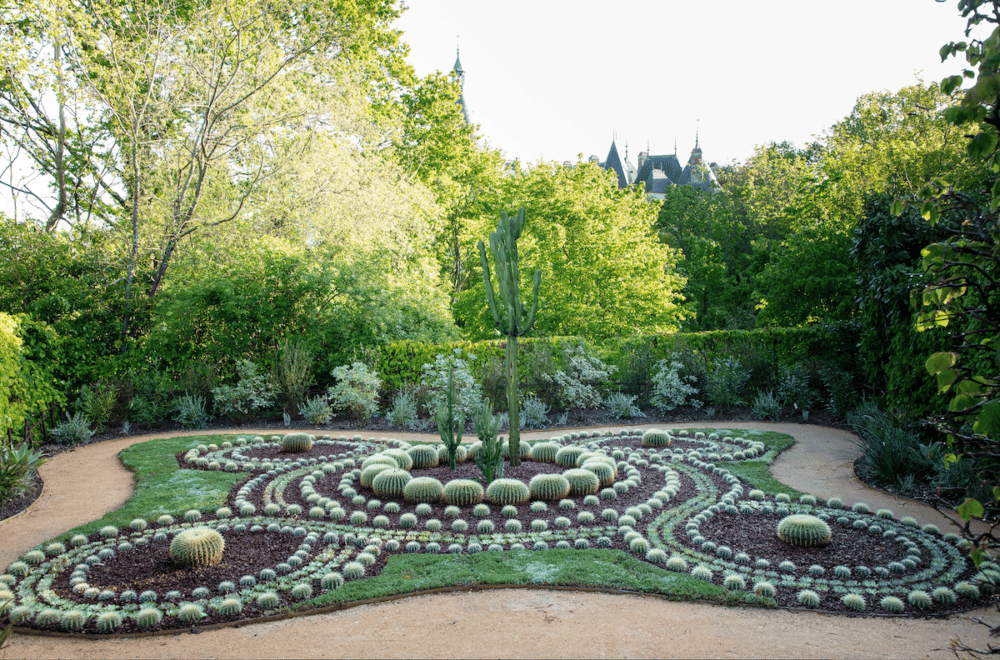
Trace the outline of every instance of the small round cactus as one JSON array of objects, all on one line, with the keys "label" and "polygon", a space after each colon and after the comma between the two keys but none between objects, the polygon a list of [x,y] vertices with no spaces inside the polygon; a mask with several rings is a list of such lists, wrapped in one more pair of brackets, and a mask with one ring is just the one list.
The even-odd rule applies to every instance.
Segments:
[{"label": "small round cactus", "polygon": [[161,611],[154,607],[144,607],[137,612],[134,616],[136,623],[141,627],[153,627],[159,624],[162,620],[163,615]]},{"label": "small round cactus", "polygon": [[404,469],[388,469],[377,473],[372,479],[371,486],[376,495],[383,498],[392,499],[403,499],[406,485],[413,479],[412,475]]},{"label": "small round cactus", "polygon": [[841,602],[848,608],[855,611],[864,611],[866,604],[864,597],[860,594],[854,593],[849,593],[841,598]]},{"label": "small round cactus", "polygon": [[932,596],[925,591],[916,589],[911,591],[907,595],[907,602],[914,607],[922,609],[931,607],[933,603]]},{"label": "small round cactus", "polygon": [[936,602],[946,605],[953,605],[957,600],[957,595],[952,589],[943,586],[934,589],[931,594],[932,599]]},{"label": "small round cactus", "polygon": [[346,579],[355,580],[364,577],[365,571],[365,566],[361,563],[352,561],[345,564],[342,570],[343,577]]},{"label": "small round cactus", "polygon": [[576,466],[576,462],[580,455],[588,451],[584,448],[579,446],[566,446],[558,450],[555,457],[555,464],[565,467],[572,468]]},{"label": "small round cactus", "polygon": [[806,589],[800,591],[797,595],[797,601],[805,607],[810,608],[817,607],[820,603],[820,597],[815,591]]},{"label": "small round cactus", "polygon": [[468,479],[457,479],[448,482],[444,487],[443,495],[446,502],[451,505],[460,506],[466,506],[475,505],[483,501],[484,495],[484,489],[478,482]]},{"label": "small round cactus", "polygon": [[221,562],[225,544],[223,537],[217,531],[206,528],[195,528],[182,531],[176,535],[170,545],[169,554],[173,561],[182,566],[212,566],[217,565]]},{"label": "small round cactus", "polygon": [[830,542],[831,532],[828,524],[819,518],[814,516],[803,514],[793,514],[782,519],[777,526],[777,537],[787,543],[802,547],[809,547],[825,545]]},{"label": "small round cactus", "polygon": [[399,468],[408,471],[413,468],[413,460],[409,453],[405,450],[400,448],[389,448],[381,452],[382,454],[395,460]]},{"label": "small round cactus", "polygon": [[423,503],[435,503],[440,501],[444,491],[444,487],[439,480],[431,477],[418,477],[410,480],[404,487],[403,495],[406,500],[410,502]]},{"label": "small round cactus", "polygon": [[526,503],[531,497],[530,489],[525,483],[516,479],[503,478],[497,479],[490,483],[486,489],[486,499],[491,502],[502,505],[515,506]]},{"label": "small round cactus", "polygon": [[554,442],[542,442],[531,446],[530,459],[537,462],[552,463],[556,463],[556,455],[561,448],[560,445]]},{"label": "small round cactus", "polygon": [[746,583],[744,577],[740,575],[734,574],[726,577],[723,583],[724,588],[730,591],[744,591],[746,588]]},{"label": "small round cactus", "polygon": [[184,623],[194,623],[206,616],[203,608],[201,605],[190,603],[186,603],[180,607],[177,614],[177,618]]},{"label": "small round cactus", "polygon": [[398,468],[384,463],[375,463],[363,468],[359,480],[360,486],[364,488],[372,488],[374,478],[379,474],[385,471],[398,471]]},{"label": "small round cactus", "polygon": [[755,583],[753,590],[756,596],[767,598],[774,598],[776,592],[775,588],[771,582],[764,580]]},{"label": "small round cactus", "polygon": [[407,450],[413,462],[413,469],[418,469],[434,467],[439,464],[439,455],[437,449],[431,445],[417,445]]},{"label": "small round cactus", "polygon": [[312,596],[313,592],[312,586],[308,583],[298,583],[291,590],[292,597],[297,600],[306,600]]},{"label": "small round cactus", "polygon": [[281,600],[277,593],[273,592],[264,592],[257,597],[256,602],[259,607],[264,610],[273,609],[279,606],[281,602]]},{"label": "small round cactus", "polygon": [[242,611],[243,605],[240,599],[233,597],[227,597],[220,602],[217,607],[218,612],[224,616],[233,616]]},{"label": "small round cactus", "polygon": [[896,614],[903,613],[905,609],[905,606],[902,600],[897,597],[891,596],[882,597],[879,602],[880,607],[887,613]]},{"label": "small round cactus", "polygon": [[650,429],[643,433],[641,442],[643,447],[668,447],[671,442],[671,435],[666,431],[655,429]]},{"label": "small round cactus", "polygon": [[599,487],[607,487],[612,485],[615,481],[617,474],[616,466],[610,465],[605,461],[595,460],[591,460],[584,463],[581,468],[592,472],[599,478]]},{"label": "small round cactus", "polygon": [[560,500],[568,495],[570,491],[570,485],[567,479],[563,475],[557,474],[537,474],[530,480],[529,484],[530,498],[537,500],[542,500],[551,501]]},{"label": "small round cactus", "polygon": [[569,496],[574,497],[590,495],[597,493],[600,488],[601,483],[599,478],[595,473],[585,469],[578,468],[565,471],[562,476],[569,482],[570,487]]},{"label": "small round cactus", "polygon": [[120,628],[123,622],[122,615],[116,611],[105,611],[98,615],[96,621],[97,629],[101,632],[112,632]]},{"label": "small round cactus", "polygon": [[302,432],[293,432],[285,435],[281,440],[281,448],[283,452],[292,453],[301,453],[308,452],[313,448],[314,437],[310,434]]},{"label": "small round cactus", "polygon": [[344,583],[344,578],[340,573],[336,572],[326,573],[321,579],[320,584],[322,589],[329,591],[339,589]]}]

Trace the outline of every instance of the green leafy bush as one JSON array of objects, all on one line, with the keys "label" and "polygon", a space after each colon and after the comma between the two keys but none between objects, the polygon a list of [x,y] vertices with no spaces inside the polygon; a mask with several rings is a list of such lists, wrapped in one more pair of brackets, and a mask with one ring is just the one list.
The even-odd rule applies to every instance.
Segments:
[{"label": "green leafy bush", "polygon": [[393,397],[392,404],[386,415],[393,425],[397,427],[409,430],[414,430],[420,427],[420,423],[418,417],[418,408],[416,399],[412,392],[401,390]]},{"label": "green leafy bush", "polygon": [[755,420],[776,421],[780,420],[782,413],[782,401],[770,390],[763,392],[759,392],[751,403],[751,413]]},{"label": "green leafy bush", "polygon": [[553,386],[555,399],[558,405],[564,409],[584,409],[596,407],[603,401],[601,391],[607,384],[616,367],[607,365],[598,358],[588,354],[585,343],[581,342],[574,346],[565,348],[566,369],[543,375],[543,380]]},{"label": "green leafy bush", "polygon": [[[482,395],[480,386],[471,374],[469,362],[464,358],[462,349],[456,347],[451,355],[440,354],[435,357],[433,362],[424,364],[421,369],[421,384],[428,392],[427,409],[432,418],[436,418],[439,410],[447,406],[447,394],[451,375],[453,372],[455,396],[455,405],[467,420],[473,418],[481,404]],[[470,360],[475,357],[470,355]]]},{"label": "green leafy bush", "polygon": [[237,385],[221,385],[211,389],[215,412],[220,416],[237,417],[247,415],[254,411],[265,409],[275,404],[275,394],[273,386],[269,378],[256,363],[250,360],[237,360],[236,365],[238,380]]},{"label": "green leafy bush", "polygon": [[714,405],[725,407],[743,404],[743,391],[750,377],[750,373],[735,357],[729,357],[716,363],[713,370],[709,375],[707,393],[709,401]]},{"label": "green leafy bush", "polygon": [[332,416],[332,410],[326,395],[319,395],[306,399],[299,407],[297,412],[312,425],[323,425],[329,423]]},{"label": "green leafy bush", "polygon": [[381,383],[377,375],[371,371],[368,366],[361,362],[355,361],[349,366],[343,365],[334,369],[331,373],[338,381],[335,385],[329,388],[329,392],[334,409],[347,410],[359,421],[368,421],[378,410],[378,393]]},{"label": "green leafy bush", "polygon": [[96,432],[103,431],[113,412],[116,402],[118,391],[113,383],[105,382],[101,382],[91,385],[85,385],[81,390],[76,406],[78,413],[82,413],[96,428]]},{"label": "green leafy bush", "polygon": [[59,424],[50,429],[50,434],[55,440],[59,444],[73,445],[86,443],[95,433],[90,427],[90,421],[86,414],[82,412],[76,412],[72,417],[66,412],[66,421]]},{"label": "green leafy bush", "polygon": [[45,461],[41,453],[33,451],[29,443],[22,443],[16,446],[0,443],[0,503],[22,494],[30,484],[29,478],[33,470],[37,470]]},{"label": "green leafy bush", "polygon": [[175,401],[174,415],[173,419],[186,428],[195,429],[204,428],[211,418],[206,409],[206,404],[203,396],[186,394]]}]

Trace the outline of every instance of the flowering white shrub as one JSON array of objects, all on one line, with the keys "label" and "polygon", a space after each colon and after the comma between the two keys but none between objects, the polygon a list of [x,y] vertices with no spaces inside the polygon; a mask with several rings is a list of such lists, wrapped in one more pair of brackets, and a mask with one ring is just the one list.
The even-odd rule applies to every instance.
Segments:
[{"label": "flowering white shrub", "polygon": [[328,389],[333,409],[350,411],[358,420],[365,421],[371,418],[378,409],[378,391],[382,381],[364,364],[360,362],[355,362],[348,366],[341,366],[334,369],[331,373],[339,381]]},{"label": "flowering white shrub", "polygon": [[692,376],[680,376],[684,365],[672,355],[669,359],[660,361],[656,366],[656,372],[653,378],[653,394],[650,402],[658,409],[670,411],[682,405],[691,405],[697,409],[703,404],[700,400],[692,398],[700,392],[693,385],[697,379]]},{"label": "flowering white shrub", "polygon": [[601,404],[603,400],[599,387],[607,382],[616,367],[607,365],[597,358],[587,355],[585,347],[581,344],[566,351],[568,366],[567,372],[560,370],[551,375],[546,374],[542,376],[543,380],[555,386],[555,398],[564,409],[580,408],[592,408]]},{"label": "flowering white shrub", "polygon": [[[422,367],[421,385],[429,390],[429,399],[427,407],[432,419],[436,418],[438,409],[447,405],[447,392],[449,384],[449,373],[454,368],[454,382],[456,397],[455,404],[463,413],[466,420],[472,419],[477,409],[481,406],[482,396],[481,388],[471,374],[468,362],[462,357],[463,349],[455,348],[452,355],[437,355],[434,363],[426,363]],[[475,356],[469,355],[469,361]]]}]

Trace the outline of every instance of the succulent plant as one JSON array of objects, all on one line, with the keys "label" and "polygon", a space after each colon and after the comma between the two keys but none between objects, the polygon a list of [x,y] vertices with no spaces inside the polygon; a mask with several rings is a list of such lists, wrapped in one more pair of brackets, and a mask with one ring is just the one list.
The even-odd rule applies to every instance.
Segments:
[{"label": "succulent plant", "polygon": [[556,455],[562,446],[554,442],[540,442],[531,446],[530,459],[537,462],[552,463],[556,463]]},{"label": "succulent plant", "polygon": [[359,480],[360,486],[364,488],[372,488],[374,478],[379,474],[385,471],[399,471],[397,467],[383,463],[375,463],[363,468]]},{"label": "succulent plant", "polygon": [[701,565],[697,565],[691,571],[691,576],[698,579],[711,582],[713,578],[713,573],[708,567]]},{"label": "succulent plant", "polygon": [[886,612],[893,614],[903,613],[905,609],[905,606],[902,600],[897,597],[891,596],[882,597],[879,602],[880,607]]},{"label": "succulent plant", "polygon": [[576,467],[576,462],[580,455],[588,451],[584,448],[579,446],[567,446],[559,449],[556,454],[555,459],[555,464],[565,467],[572,468]]},{"label": "succulent plant", "polygon": [[277,608],[281,604],[281,600],[277,593],[273,592],[264,592],[257,597],[256,602],[258,607],[265,610]]},{"label": "succulent plant", "polygon": [[529,487],[520,480],[507,478],[496,479],[488,485],[485,494],[487,500],[496,504],[515,506],[526,503],[531,497],[531,493]]},{"label": "succulent plant", "polygon": [[734,574],[726,577],[723,583],[724,588],[730,591],[742,591],[746,589],[746,583],[744,577],[740,575]]},{"label": "succulent plant", "polygon": [[841,602],[848,608],[855,611],[864,611],[866,606],[865,598],[861,594],[855,593],[850,593],[845,595],[841,598]]},{"label": "succulent plant", "polygon": [[475,505],[482,502],[485,493],[482,485],[475,481],[468,479],[455,479],[447,483],[444,487],[443,495],[446,502],[455,506],[466,506]]},{"label": "succulent plant", "polygon": [[291,592],[292,597],[297,600],[306,600],[312,596],[313,589],[310,583],[298,583],[292,587]]},{"label": "succulent plant", "polygon": [[589,470],[577,468],[564,471],[563,476],[570,484],[569,496],[576,497],[589,495],[597,493],[601,485],[599,477],[593,472]]},{"label": "succulent plant", "polygon": [[206,616],[203,608],[201,605],[192,603],[185,603],[178,609],[177,618],[184,623],[194,623]]},{"label": "succulent plant", "polygon": [[143,627],[153,627],[159,624],[162,620],[163,615],[161,611],[154,607],[143,607],[133,616],[138,626]]},{"label": "succulent plant", "polygon": [[120,628],[123,622],[122,615],[116,611],[105,611],[97,616],[96,623],[97,629],[101,632],[112,632]]},{"label": "succulent plant", "polygon": [[312,449],[315,438],[310,434],[302,432],[287,433],[280,441],[282,451],[289,453],[301,453],[308,452]]},{"label": "succulent plant", "polygon": [[376,473],[372,478],[371,487],[377,496],[389,499],[404,499],[405,487],[413,479],[412,475],[404,469],[394,469],[390,468]]},{"label": "succulent plant", "polygon": [[774,598],[776,592],[775,588],[771,582],[764,580],[755,583],[753,591],[758,596],[766,598]]},{"label": "succulent plant", "polygon": [[417,518],[415,514],[411,513],[405,513],[400,516],[399,521],[399,526],[402,528],[407,529],[415,527],[417,523]]},{"label": "succulent plant", "polygon": [[438,465],[440,460],[437,448],[432,445],[416,445],[406,450],[413,462],[412,469],[420,469],[434,467]]},{"label": "succulent plant", "polygon": [[925,591],[917,589],[913,589],[907,595],[907,602],[914,607],[922,609],[931,607],[933,604],[932,596]]},{"label": "succulent plant", "polygon": [[182,566],[208,566],[217,565],[221,562],[225,544],[223,537],[217,531],[206,528],[194,528],[182,531],[175,536],[170,545],[169,554],[172,560]]},{"label": "succulent plant", "polygon": [[220,602],[216,608],[219,613],[224,616],[233,616],[242,611],[243,607],[242,601],[240,599],[233,597],[227,597]]},{"label": "succulent plant", "polygon": [[581,469],[587,470],[592,472],[599,478],[599,487],[606,487],[610,486],[614,483],[617,476],[617,471],[614,465],[609,465],[606,461],[594,460],[589,460],[582,465]]},{"label": "succulent plant", "polygon": [[194,509],[186,511],[183,517],[186,522],[195,522],[201,519],[202,517],[201,511]]},{"label": "succulent plant", "polygon": [[793,514],[782,519],[777,526],[777,537],[787,543],[802,547],[810,547],[824,545],[830,543],[831,532],[828,524],[820,518],[806,514]]},{"label": "succulent plant", "polygon": [[931,593],[931,596],[934,601],[946,605],[953,605],[957,600],[957,596],[954,590],[944,586],[935,588]]},{"label": "succulent plant", "polygon": [[345,579],[355,580],[364,577],[365,571],[365,566],[359,562],[353,561],[347,563],[343,566],[342,573]]},{"label": "succulent plant", "polygon": [[566,497],[570,491],[570,485],[567,479],[563,475],[557,474],[537,474],[530,479],[529,486],[530,495],[531,499],[550,501],[560,500]]},{"label": "succulent plant", "polygon": [[444,487],[439,480],[431,477],[418,477],[410,480],[404,487],[403,494],[405,499],[410,502],[423,503],[435,503],[440,501],[444,491]]},{"label": "succulent plant", "polygon": [[671,435],[666,431],[655,429],[650,429],[643,433],[641,442],[643,447],[668,447],[671,442]]},{"label": "succulent plant", "polygon": [[820,597],[814,590],[804,589],[797,594],[796,598],[799,603],[805,607],[810,608],[817,607],[820,603]]}]

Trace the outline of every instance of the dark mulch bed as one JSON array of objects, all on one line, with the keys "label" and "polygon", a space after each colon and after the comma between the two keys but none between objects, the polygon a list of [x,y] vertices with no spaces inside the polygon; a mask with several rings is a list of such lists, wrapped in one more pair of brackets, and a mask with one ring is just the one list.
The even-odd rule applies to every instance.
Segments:
[{"label": "dark mulch bed", "polygon": [[0,505],[0,521],[17,514],[26,509],[40,496],[43,486],[43,482],[37,471],[33,471],[28,478],[29,483],[27,489],[19,496],[3,502]]}]

